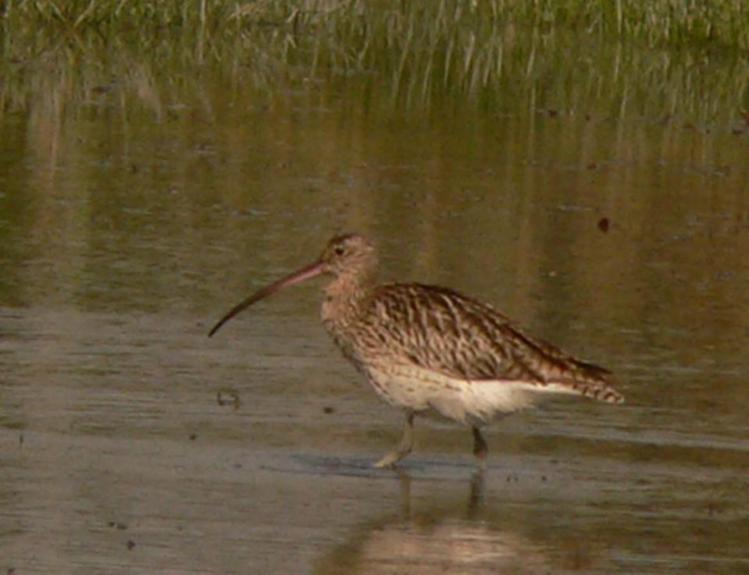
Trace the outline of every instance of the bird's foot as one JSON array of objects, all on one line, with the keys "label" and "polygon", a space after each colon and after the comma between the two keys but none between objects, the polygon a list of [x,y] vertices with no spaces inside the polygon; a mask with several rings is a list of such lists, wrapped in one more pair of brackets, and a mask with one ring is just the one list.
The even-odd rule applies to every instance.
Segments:
[{"label": "bird's foot", "polygon": [[397,463],[404,457],[409,453],[403,453],[399,451],[393,451],[388,453],[373,465],[375,468],[384,469],[391,469],[395,468]]},{"label": "bird's foot", "polygon": [[389,453],[378,461],[372,465],[376,468],[381,469],[391,469],[395,468],[396,464],[399,459],[395,454]]}]

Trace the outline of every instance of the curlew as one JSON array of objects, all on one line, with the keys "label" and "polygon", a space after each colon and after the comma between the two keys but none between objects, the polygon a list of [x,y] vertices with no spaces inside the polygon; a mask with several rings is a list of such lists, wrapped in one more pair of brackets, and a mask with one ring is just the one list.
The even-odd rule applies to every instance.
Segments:
[{"label": "curlew", "polygon": [[580,395],[611,403],[623,403],[623,396],[611,386],[611,373],[604,368],[579,360],[546,342],[529,336],[492,307],[445,288],[414,283],[377,284],[378,259],[373,245],[361,235],[347,234],[332,238],[318,260],[254,293],[225,314],[210,331],[210,337],[227,321],[254,303],[280,290],[320,275],[332,278],[325,287],[321,315],[324,326],[343,353],[364,376],[383,400],[403,411],[405,419],[402,437],[396,447],[375,463],[375,467],[392,467],[412,451],[414,416],[424,414],[435,414],[471,428],[473,437],[473,452],[483,466],[489,450],[480,429],[502,416],[530,407],[551,396],[563,394]]}]

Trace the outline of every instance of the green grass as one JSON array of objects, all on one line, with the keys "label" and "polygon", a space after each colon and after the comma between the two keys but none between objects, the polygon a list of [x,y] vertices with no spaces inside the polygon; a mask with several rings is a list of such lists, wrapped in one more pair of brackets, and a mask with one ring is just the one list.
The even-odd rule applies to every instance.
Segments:
[{"label": "green grass", "polygon": [[539,94],[565,107],[609,95],[611,110],[623,110],[638,94],[669,114],[684,110],[701,122],[722,111],[749,109],[749,3],[745,0],[663,0],[554,0],[272,0],[240,1],[216,0],[140,2],[129,0],[0,0],[0,38],[3,57],[0,63],[0,109],[26,106],[32,86],[72,97],[105,87],[114,75],[117,82],[135,84],[134,91],[168,89],[168,85],[195,82],[202,73],[221,74],[271,90],[277,79],[332,78],[368,74],[389,85],[393,103],[423,106],[438,98],[451,98],[459,103],[468,98],[489,109],[501,109],[497,94],[523,96],[517,100],[536,101]]},{"label": "green grass", "polygon": [[419,25],[435,34],[447,34],[453,27],[491,28],[511,22],[523,26],[544,29],[559,27],[638,40],[654,45],[717,47],[730,50],[749,51],[749,4],[744,0],[602,0],[442,0],[438,1],[304,0],[199,0],[195,1],[163,0],[148,2],[129,0],[6,0],[0,4],[4,34],[23,38],[40,31],[71,34],[87,32],[98,34],[133,33],[142,37],[169,31],[174,34],[213,36],[239,35],[249,29],[268,26],[300,28],[318,27],[333,28],[346,35],[368,25],[383,26],[391,34],[402,33],[402,23],[418,17]]}]

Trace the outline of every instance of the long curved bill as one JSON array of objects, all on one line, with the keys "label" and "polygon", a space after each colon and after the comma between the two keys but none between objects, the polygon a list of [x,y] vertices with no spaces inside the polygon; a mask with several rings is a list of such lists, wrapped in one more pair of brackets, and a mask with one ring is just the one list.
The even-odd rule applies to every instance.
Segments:
[{"label": "long curved bill", "polygon": [[324,270],[324,264],[320,261],[316,261],[256,292],[241,302],[224,315],[214,326],[207,335],[211,338],[223,325],[235,316],[256,302],[269,296],[282,289],[299,283],[322,274]]}]

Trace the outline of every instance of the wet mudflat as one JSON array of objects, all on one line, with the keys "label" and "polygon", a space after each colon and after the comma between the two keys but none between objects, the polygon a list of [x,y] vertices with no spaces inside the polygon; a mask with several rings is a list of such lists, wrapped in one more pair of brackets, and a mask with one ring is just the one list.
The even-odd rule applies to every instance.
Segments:
[{"label": "wet mudflat", "polygon": [[[17,573],[98,572],[242,573],[265,572],[373,573],[424,572],[546,572],[736,573],[746,569],[747,443],[742,426],[743,408],[726,396],[713,396],[713,387],[700,391],[700,379],[718,380],[724,390],[742,382],[731,370],[686,368],[659,371],[660,358],[636,357],[643,373],[660,373],[659,377],[638,376],[627,387],[632,403],[616,410],[592,404],[567,402],[497,424],[488,436],[493,452],[488,470],[478,479],[470,461],[468,433],[430,422],[419,424],[417,450],[399,473],[371,470],[368,465],[396,440],[400,421],[367,390],[349,387],[350,369],[335,356],[312,318],[251,322],[227,341],[208,344],[193,318],[91,314],[59,310],[36,314],[5,313],[6,324],[18,334],[3,344],[5,360],[2,447],[2,558]],[[217,395],[221,392],[238,394],[241,403],[220,405]],[[654,387],[652,403],[633,403]]]},{"label": "wet mudflat", "polygon": [[[502,36],[502,73],[477,92],[433,81],[430,62],[417,61],[398,76],[314,64],[299,77],[300,62],[271,81],[241,57],[193,78],[136,60],[81,64],[74,78],[47,72],[20,84],[4,83],[0,151],[0,573],[237,573],[749,573],[749,257],[749,148],[736,97],[747,83],[732,60],[704,59],[698,75],[690,57],[588,41],[512,36]],[[402,416],[379,401],[329,341],[318,320],[319,285],[299,286],[246,312],[208,340],[209,326],[248,292],[315,258],[332,233],[355,230],[376,240],[382,254],[383,279],[438,283],[492,303],[533,333],[614,371],[628,402],[620,407],[567,398],[499,422],[487,430],[489,466],[479,475],[472,460],[470,432],[442,422],[416,419],[416,450],[396,472],[369,467],[398,440]]]},{"label": "wet mudflat", "polygon": [[[123,314],[65,308],[5,309],[2,457],[2,566],[18,573],[51,573],[63,568],[76,573],[166,572],[171,573],[388,573],[413,572],[516,573],[736,573],[746,569],[747,467],[749,460],[744,407],[739,406],[745,368],[740,362],[687,361],[672,342],[701,340],[705,333],[630,327],[611,331],[593,326],[574,337],[600,355],[609,347],[630,403],[616,407],[584,401],[565,401],[499,422],[488,435],[492,453],[488,469],[480,476],[472,465],[469,432],[437,422],[417,421],[417,449],[398,472],[373,470],[369,465],[397,439],[401,419],[363,386],[351,386],[358,376],[337,354],[316,321],[317,290],[301,288],[298,299],[289,294],[256,310],[214,339],[207,340],[205,315],[185,312]],[[732,351],[735,342],[714,338],[714,349]]]}]

